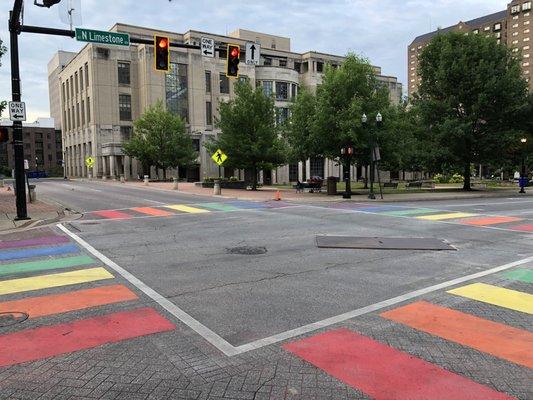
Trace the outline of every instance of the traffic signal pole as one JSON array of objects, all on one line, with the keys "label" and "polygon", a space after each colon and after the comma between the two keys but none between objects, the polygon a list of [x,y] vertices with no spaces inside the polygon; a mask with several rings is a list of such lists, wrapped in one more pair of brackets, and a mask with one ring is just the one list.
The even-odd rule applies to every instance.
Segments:
[{"label": "traffic signal pole", "polygon": [[[22,129],[22,121],[13,121],[13,140],[15,168],[15,181],[16,203],[17,215],[16,220],[25,220],[30,219],[27,214],[24,162],[24,151]],[[10,37],[11,73],[12,91],[12,101],[17,102],[21,102],[21,94],[18,43],[18,36],[20,32],[20,20],[23,0],[16,0],[13,9],[10,13],[9,25]]]}]

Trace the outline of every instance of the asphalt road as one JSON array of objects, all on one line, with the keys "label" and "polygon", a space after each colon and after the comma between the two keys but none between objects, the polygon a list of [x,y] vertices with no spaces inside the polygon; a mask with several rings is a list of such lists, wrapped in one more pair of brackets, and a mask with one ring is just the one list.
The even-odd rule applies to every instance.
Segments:
[{"label": "asphalt road", "polygon": [[[39,194],[85,214],[82,219],[64,225],[71,231],[209,330],[234,347],[244,346],[267,338],[423,288],[532,256],[531,233],[511,230],[512,226],[533,224],[533,200],[522,198],[394,203],[392,210],[428,208],[445,212],[470,213],[477,217],[496,216],[520,218],[520,222],[484,227],[461,224],[456,220],[432,221],[410,216],[389,215],[351,203],[303,205],[287,203],[286,207],[256,209],[244,207],[232,212],[176,213],[168,217],[136,218],[121,220],[96,217],[91,211],[151,207],[165,209],[165,205],[193,205],[228,201],[183,194],[90,182],[47,181],[39,184]],[[457,251],[369,250],[319,249],[315,243],[315,235],[375,236],[413,238],[436,238],[448,241]],[[231,254],[238,247],[267,250],[264,254]]]}]

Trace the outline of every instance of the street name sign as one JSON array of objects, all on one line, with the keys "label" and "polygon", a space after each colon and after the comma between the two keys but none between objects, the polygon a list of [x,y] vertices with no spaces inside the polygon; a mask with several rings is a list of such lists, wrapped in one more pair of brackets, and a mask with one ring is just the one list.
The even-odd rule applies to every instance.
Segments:
[{"label": "street name sign", "polygon": [[218,166],[220,166],[227,160],[228,156],[220,149],[218,149],[211,157]]},{"label": "street name sign", "polygon": [[9,104],[9,108],[10,120],[13,121],[26,121],[26,110],[25,103],[23,102],[18,102],[10,101]]},{"label": "street name sign", "polygon": [[201,41],[201,52],[203,56],[213,58],[215,55],[215,48],[214,39],[207,38],[202,36]]},{"label": "street name sign", "polygon": [[248,65],[259,65],[260,55],[261,51],[261,47],[259,44],[251,42],[247,42],[246,45],[246,54],[245,63]]},{"label": "street name sign", "polygon": [[81,28],[76,28],[75,31],[76,40],[85,42],[105,44],[123,46],[130,46],[130,35],[125,33],[120,33],[104,31],[93,30]]},{"label": "street name sign", "polygon": [[87,167],[89,168],[93,168],[95,163],[95,162],[94,158],[89,156],[89,157],[86,158],[85,162]]}]

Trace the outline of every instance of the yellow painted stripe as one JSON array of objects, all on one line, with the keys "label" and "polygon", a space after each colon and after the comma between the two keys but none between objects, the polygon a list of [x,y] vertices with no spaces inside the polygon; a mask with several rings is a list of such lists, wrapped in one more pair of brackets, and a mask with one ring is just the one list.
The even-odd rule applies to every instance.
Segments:
[{"label": "yellow painted stripe", "polygon": [[198,214],[199,213],[209,213],[210,211],[203,209],[198,208],[184,205],[170,205],[165,207],[167,208],[188,213]]},{"label": "yellow painted stripe", "polygon": [[517,291],[481,283],[476,283],[448,291],[449,293],[478,301],[487,303],[505,308],[530,314],[533,314],[533,295]]},{"label": "yellow painted stripe", "polygon": [[439,221],[443,220],[454,219],[470,217],[474,216],[477,214],[466,213],[462,213],[459,212],[455,213],[448,213],[432,215],[419,216],[418,219],[434,221]]},{"label": "yellow painted stripe", "polygon": [[79,270],[62,273],[43,275],[33,277],[10,280],[0,282],[0,295],[3,295],[22,292],[58,287],[96,281],[114,278],[114,276],[105,269],[100,267],[101,268],[96,268]]}]

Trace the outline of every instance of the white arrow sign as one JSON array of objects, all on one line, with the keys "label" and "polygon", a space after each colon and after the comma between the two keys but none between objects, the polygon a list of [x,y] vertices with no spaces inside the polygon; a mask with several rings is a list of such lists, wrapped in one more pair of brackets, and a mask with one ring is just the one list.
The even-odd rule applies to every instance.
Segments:
[{"label": "white arrow sign", "polygon": [[26,121],[26,112],[25,103],[23,102],[15,102],[11,101],[10,103],[9,101],[9,108],[10,120],[13,121]]},{"label": "white arrow sign", "polygon": [[249,42],[247,43],[246,44],[246,54],[245,63],[248,65],[259,65],[260,55],[261,51],[261,47],[260,45],[256,43]]},{"label": "white arrow sign", "polygon": [[209,57],[213,58],[215,54],[214,41],[214,39],[213,39],[202,37],[201,40],[201,50],[202,56]]}]

